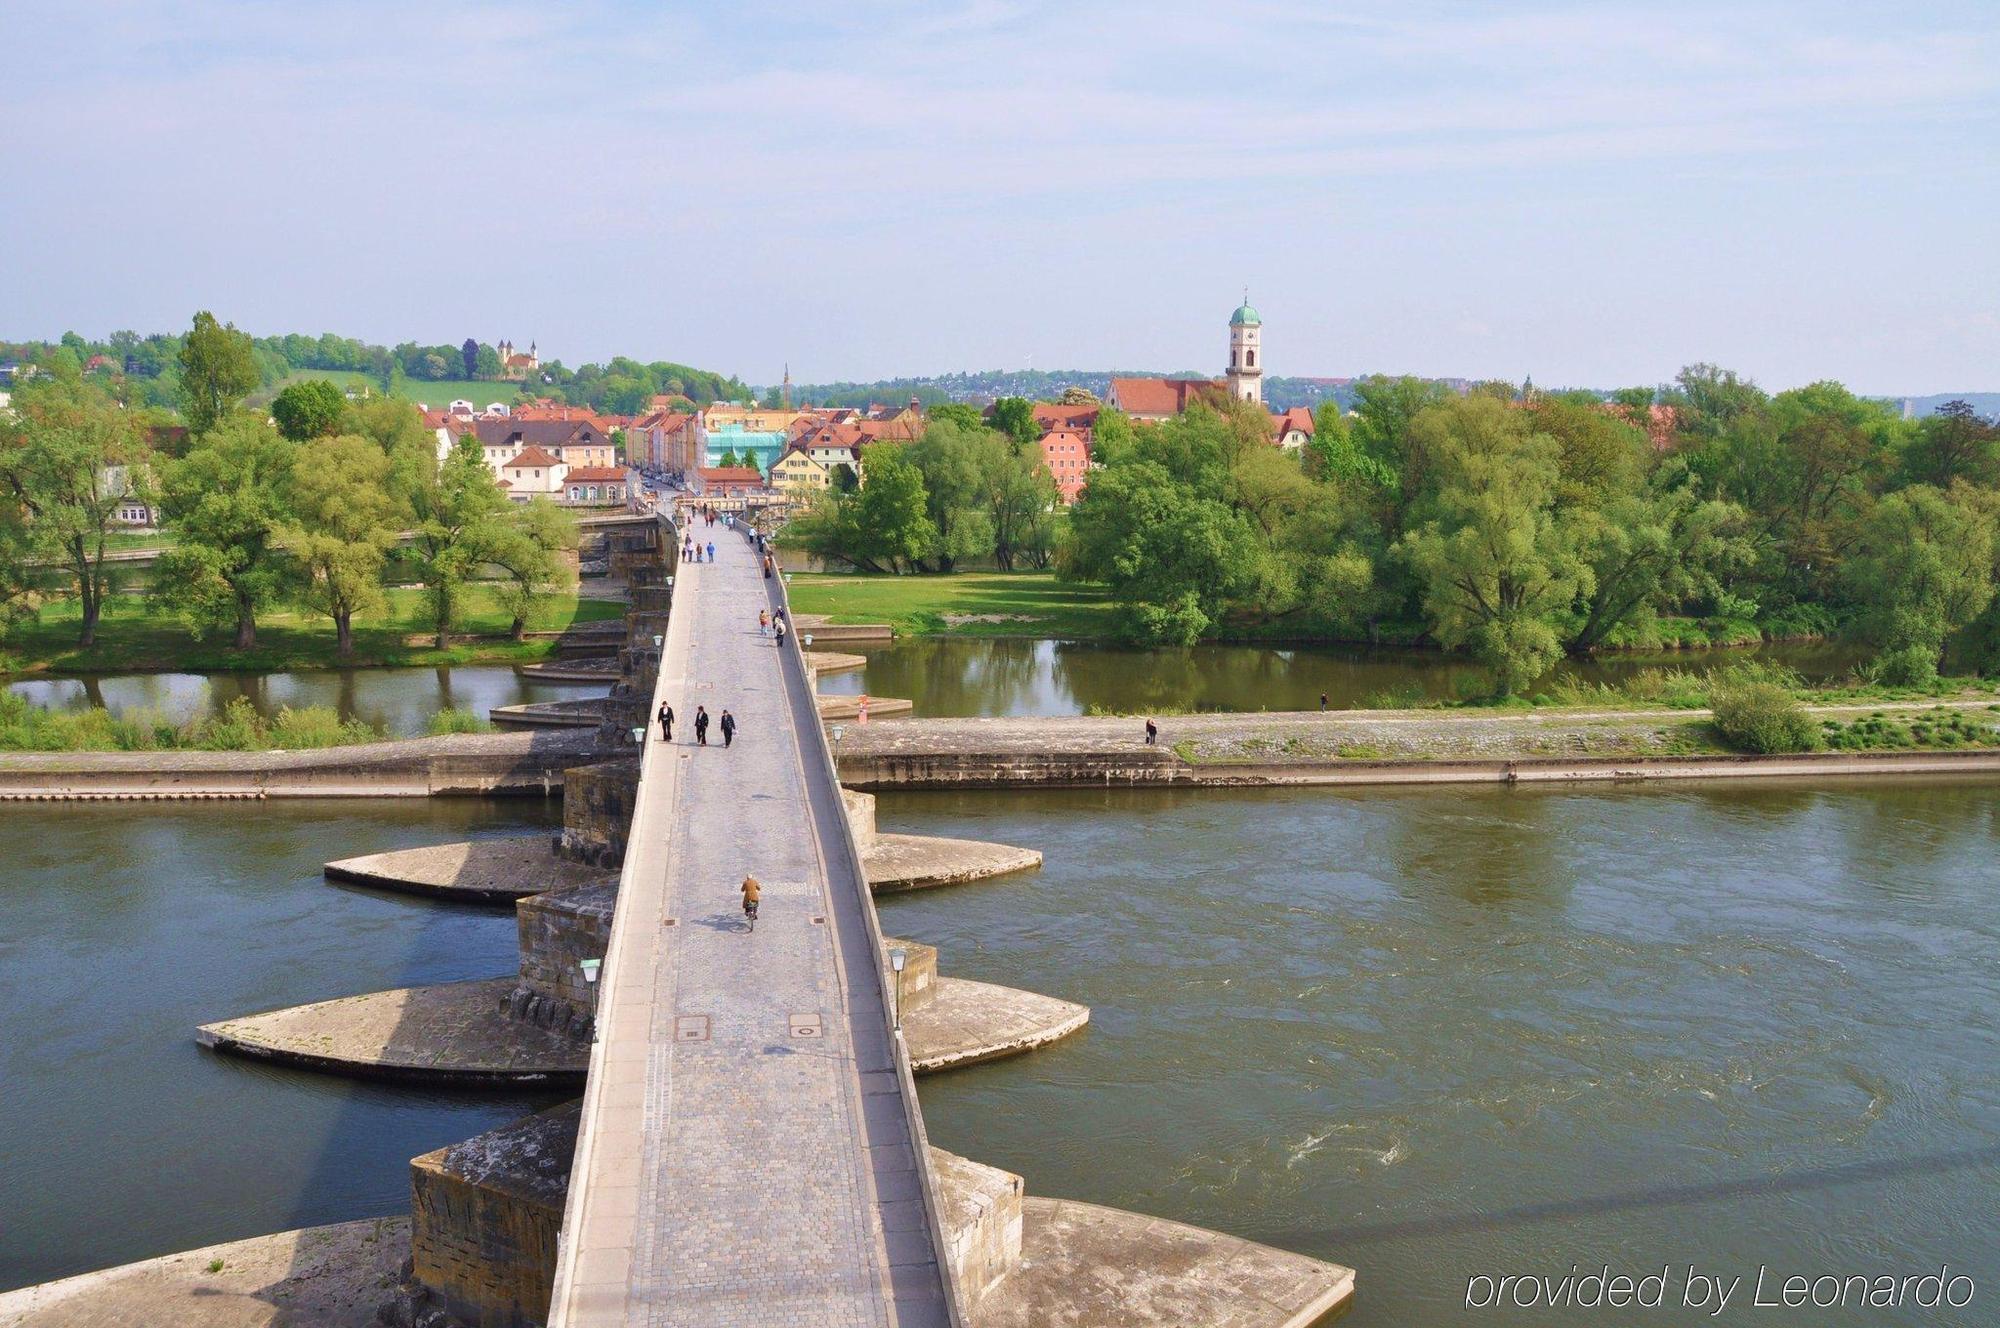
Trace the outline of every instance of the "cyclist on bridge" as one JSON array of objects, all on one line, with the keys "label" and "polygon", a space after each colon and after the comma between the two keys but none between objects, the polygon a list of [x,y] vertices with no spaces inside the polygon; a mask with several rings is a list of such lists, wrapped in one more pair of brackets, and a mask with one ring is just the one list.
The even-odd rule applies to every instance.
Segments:
[{"label": "cyclist on bridge", "polygon": [[746,875],[741,885],[742,905],[744,913],[753,929],[758,915],[761,892],[760,884],[753,875]]}]

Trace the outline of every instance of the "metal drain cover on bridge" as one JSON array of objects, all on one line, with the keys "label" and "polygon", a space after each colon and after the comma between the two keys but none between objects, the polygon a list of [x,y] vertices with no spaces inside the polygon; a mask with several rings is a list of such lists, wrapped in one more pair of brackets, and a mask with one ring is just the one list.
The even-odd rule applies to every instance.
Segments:
[{"label": "metal drain cover on bridge", "polygon": [[708,1015],[679,1015],[676,1020],[676,1042],[708,1041],[710,1036],[710,1020]]},{"label": "metal drain cover on bridge", "polygon": [[795,1038],[823,1038],[823,1020],[819,1014],[794,1014],[789,1015],[790,1035]]}]

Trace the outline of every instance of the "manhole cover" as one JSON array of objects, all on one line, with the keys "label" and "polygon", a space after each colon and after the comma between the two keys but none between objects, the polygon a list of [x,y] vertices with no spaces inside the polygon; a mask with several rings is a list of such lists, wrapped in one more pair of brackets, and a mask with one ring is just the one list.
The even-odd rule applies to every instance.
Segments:
[{"label": "manhole cover", "polygon": [[823,1023],[819,1014],[793,1014],[789,1016],[790,1035],[795,1038],[821,1038],[823,1034]]},{"label": "manhole cover", "polygon": [[676,1026],[676,1040],[680,1042],[708,1041],[710,1036],[710,1018],[705,1015],[682,1015],[677,1017]]}]

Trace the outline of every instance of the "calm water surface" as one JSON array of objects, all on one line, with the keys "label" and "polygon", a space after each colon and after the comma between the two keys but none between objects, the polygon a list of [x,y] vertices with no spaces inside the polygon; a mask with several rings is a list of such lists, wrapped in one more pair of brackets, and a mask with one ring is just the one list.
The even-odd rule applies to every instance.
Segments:
[{"label": "calm water surface", "polygon": [[345,719],[358,718],[392,736],[423,734],[431,717],[444,707],[485,714],[494,706],[602,694],[603,684],[552,684],[528,680],[507,665],[421,668],[378,668],[270,673],[160,673],[17,679],[6,686],[39,706],[61,709],[108,708],[118,713],[139,710],[160,714],[175,722],[221,710],[238,697],[248,699],[262,715],[273,716],[283,707],[331,706]]},{"label": "calm water surface", "polygon": [[551,819],[539,801],[385,800],[148,808],[88,805],[52,810],[0,807],[0,1193],[0,1289],[202,1245],[313,1224],[408,1211],[408,1159],[525,1114],[545,1100],[369,1086],[203,1052],[192,1039],[199,1022],[401,985],[503,975],[517,963],[512,915],[327,885],[320,863],[354,853],[538,828]]},{"label": "calm water surface", "polygon": [[[1023,639],[909,638],[869,650],[866,670],[822,678],[821,691],[909,698],[922,716],[1069,715],[1101,710],[1124,713],[1147,710],[1236,711],[1314,709],[1322,692],[1333,709],[1365,705],[1393,696],[1404,702],[1454,699],[1482,687],[1485,672],[1465,660],[1432,652],[1344,647],[1281,649],[1235,645],[1203,645],[1184,649],[1134,650],[1104,644]],[[1547,681],[1616,682],[1644,669],[1674,668],[1699,672],[1752,658],[1783,663],[1811,680],[1844,676],[1863,656],[1848,645],[1811,644],[1638,656],[1618,655],[1560,664]]]},{"label": "calm water surface", "polygon": [[[936,1143],[1024,1174],[1031,1194],[1076,1197],[1195,1222],[1358,1267],[1357,1326],[1630,1322],[1606,1311],[1467,1311],[1472,1274],[1687,1270],[1754,1273],[1924,1273],[1945,1262],[1975,1278],[1978,1297],[1963,1311],[1731,1310],[1723,1322],[1995,1324],[2000,1310],[2000,785],[1708,786],[1698,789],[906,794],[881,800],[883,828],[998,839],[1044,849],[1044,870],[1004,881],[884,899],[885,929],[940,945],[944,971],[1069,996],[1094,1008],[1086,1034],[1033,1056],[924,1081],[925,1120]],[[1661,1311],[1646,1322],[1707,1322],[1695,1311]]]}]

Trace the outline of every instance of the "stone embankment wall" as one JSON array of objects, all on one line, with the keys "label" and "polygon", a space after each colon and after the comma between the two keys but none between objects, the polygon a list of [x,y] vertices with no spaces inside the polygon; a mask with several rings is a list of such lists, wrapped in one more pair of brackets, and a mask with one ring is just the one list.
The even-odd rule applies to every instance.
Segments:
[{"label": "stone embankment wall", "polygon": [[562,780],[564,827],[556,842],[557,853],[571,860],[610,869],[622,864],[637,796],[640,763],[635,756],[569,768]]}]

